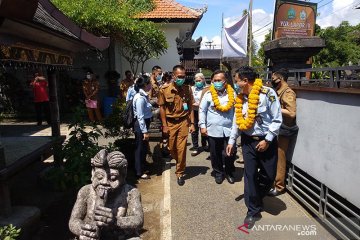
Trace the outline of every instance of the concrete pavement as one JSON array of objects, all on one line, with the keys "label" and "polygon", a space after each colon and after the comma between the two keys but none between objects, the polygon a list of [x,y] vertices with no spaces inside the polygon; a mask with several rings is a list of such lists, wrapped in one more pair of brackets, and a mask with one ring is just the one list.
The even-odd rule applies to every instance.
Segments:
[{"label": "concrete pavement", "polygon": [[[163,194],[162,201],[158,199],[154,201],[161,203],[160,219],[161,225],[161,239],[187,240],[198,239],[304,239],[336,239],[295,200],[287,193],[275,198],[265,198],[264,203],[265,210],[262,214],[263,218],[251,230],[241,227],[247,210],[242,196],[243,192],[243,164],[236,163],[235,184],[231,185],[226,180],[220,185],[215,183],[214,178],[210,175],[212,170],[210,161],[206,159],[209,153],[203,152],[194,158],[190,156],[191,151],[187,150],[187,173],[185,186],[177,186],[175,172],[175,160],[167,161],[162,177],[164,190],[157,193]],[[50,128],[42,128],[24,132],[26,136],[49,136]],[[143,197],[145,207],[155,199],[147,199],[146,193]],[[61,133],[65,135],[69,133],[66,125],[62,124]],[[159,221],[157,217],[149,216],[147,221]],[[100,144],[106,144],[110,140],[100,139]],[[14,127],[19,131],[19,126]],[[11,130],[11,135],[16,133]],[[156,231],[155,227],[150,231]]]},{"label": "concrete pavement", "polygon": [[[243,192],[243,164],[236,162],[236,170],[235,174],[236,182],[232,185],[225,180],[221,185],[216,184],[211,174],[211,164],[210,160],[205,160],[210,153],[204,152],[195,157],[190,156],[191,151],[187,150],[187,157],[186,184],[181,187],[177,185],[175,173],[175,160],[168,161],[166,164],[166,169],[163,174],[164,188],[164,202],[162,210],[162,239],[184,240],[197,239],[295,239],[303,240],[312,239],[336,239],[297,202],[287,193],[274,198],[266,197],[264,201],[264,206],[265,210],[262,214],[262,219],[256,223],[253,229],[249,230],[242,226],[247,210],[242,196]],[[239,150],[238,155],[242,156]]]}]

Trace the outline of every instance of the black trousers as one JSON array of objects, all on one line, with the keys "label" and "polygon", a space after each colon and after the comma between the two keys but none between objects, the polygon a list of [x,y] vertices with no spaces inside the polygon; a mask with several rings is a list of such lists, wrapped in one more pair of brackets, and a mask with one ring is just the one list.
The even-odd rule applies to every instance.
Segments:
[{"label": "black trousers", "polygon": [[234,162],[235,158],[234,156],[227,156],[226,153],[226,147],[228,143],[229,138],[227,137],[222,137],[220,138],[208,136],[209,141],[210,153],[211,163],[212,167],[215,172],[215,175],[219,175],[230,174],[235,170]]},{"label": "black trousers", "polygon": [[[135,141],[136,146],[135,153],[135,167],[136,175],[140,177],[143,173],[143,169],[148,149],[148,141],[143,140],[144,135],[141,131],[138,120],[134,123]],[[147,129],[149,129],[150,123],[150,117],[149,119],[145,119],[145,121]]]},{"label": "black trousers", "polygon": [[45,119],[49,125],[51,124],[50,113],[49,105],[49,101],[44,101],[46,102],[35,102],[35,106],[36,116],[37,124],[40,125],[42,124],[43,118],[43,113],[45,118]]},{"label": "black trousers", "polygon": [[271,143],[268,148],[265,152],[258,152],[255,147],[259,142],[259,140],[255,140],[252,138],[242,133],[241,138],[241,143],[244,162],[244,195],[245,203],[248,209],[248,213],[246,214],[253,216],[262,211],[263,203],[262,201],[272,186],[275,179],[277,167],[277,160],[278,154],[277,150],[278,146],[276,137]]},{"label": "black trousers", "polygon": [[[195,131],[191,133],[191,136],[194,149],[197,150],[199,147],[198,138],[199,140],[199,128],[198,124],[199,120],[199,115],[198,111],[194,110],[194,121]],[[201,136],[201,143],[202,147],[204,147],[206,146],[208,141],[208,137],[206,136]]]}]

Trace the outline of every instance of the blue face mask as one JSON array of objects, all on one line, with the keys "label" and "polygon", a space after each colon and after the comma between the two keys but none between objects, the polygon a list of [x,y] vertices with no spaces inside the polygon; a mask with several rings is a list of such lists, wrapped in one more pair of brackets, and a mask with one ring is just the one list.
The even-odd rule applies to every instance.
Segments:
[{"label": "blue face mask", "polygon": [[238,85],[239,84],[234,83],[234,91],[235,89],[236,93],[239,93],[241,89]]},{"label": "blue face mask", "polygon": [[200,89],[203,88],[204,85],[202,81],[198,82],[195,82],[195,86]]},{"label": "blue face mask", "polygon": [[224,85],[224,83],[222,82],[214,82],[213,84],[215,89],[218,90],[222,90]]},{"label": "blue face mask", "polygon": [[176,85],[178,86],[182,86],[184,84],[185,80],[186,79],[179,78],[175,80]]},{"label": "blue face mask", "polygon": [[159,74],[156,78],[157,81],[161,81],[162,80],[162,76],[160,75]]}]

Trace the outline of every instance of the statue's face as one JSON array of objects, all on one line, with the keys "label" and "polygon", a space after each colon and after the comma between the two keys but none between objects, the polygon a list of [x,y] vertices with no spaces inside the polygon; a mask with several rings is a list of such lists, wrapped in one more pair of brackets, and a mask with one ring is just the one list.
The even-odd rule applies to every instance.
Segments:
[{"label": "statue's face", "polygon": [[111,191],[112,191],[118,188],[123,182],[123,180],[120,175],[119,170],[110,168],[106,170],[103,168],[95,168],[92,173],[92,185],[97,194],[101,198],[105,198],[110,190]]}]

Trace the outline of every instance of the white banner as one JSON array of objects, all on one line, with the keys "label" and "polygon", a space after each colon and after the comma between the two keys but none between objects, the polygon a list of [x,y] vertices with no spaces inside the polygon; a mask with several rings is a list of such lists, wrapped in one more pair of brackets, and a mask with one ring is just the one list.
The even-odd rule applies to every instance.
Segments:
[{"label": "white banner", "polygon": [[228,26],[224,26],[222,36],[222,48],[223,52],[222,57],[242,57],[240,58],[246,57],[247,53],[247,49],[248,27],[248,13],[247,15],[243,16],[240,20],[235,23],[229,24]]}]

